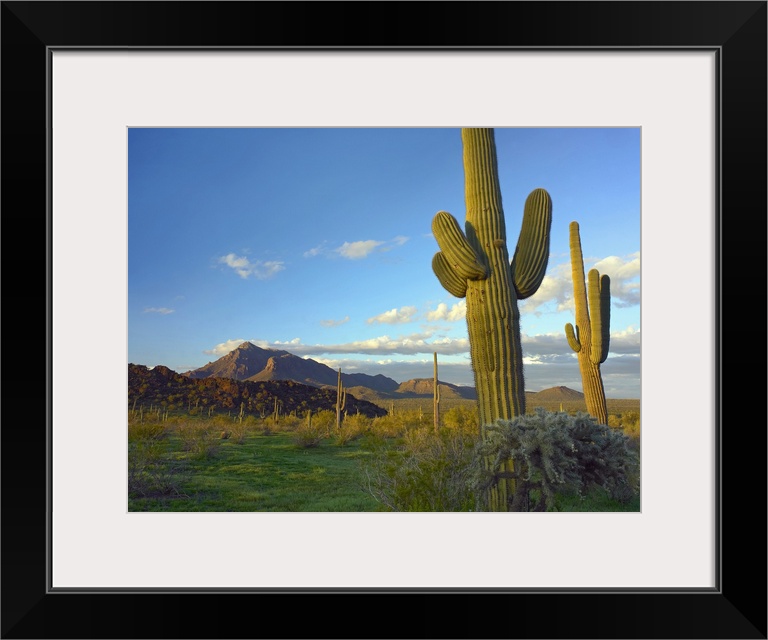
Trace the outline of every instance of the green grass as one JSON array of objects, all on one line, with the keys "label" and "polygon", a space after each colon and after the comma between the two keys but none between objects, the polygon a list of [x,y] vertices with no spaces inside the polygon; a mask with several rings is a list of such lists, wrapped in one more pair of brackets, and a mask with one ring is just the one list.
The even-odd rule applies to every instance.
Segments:
[{"label": "green grass", "polygon": [[[277,425],[267,422],[250,422],[239,444],[235,433],[228,439],[221,439],[222,432],[238,428],[230,418],[208,420],[178,415],[165,422],[152,424],[132,422],[129,426],[129,511],[194,512],[366,512],[389,511],[362,488],[359,469],[368,460],[369,470],[375,454],[364,436],[353,438],[341,444],[337,437],[324,432],[317,446],[305,447],[296,445],[302,422],[286,420]],[[623,504],[596,490],[584,498],[559,496],[551,508],[558,511],[639,511],[639,499]],[[404,430],[415,428],[403,413],[396,418],[372,423],[382,430],[376,441],[391,449],[402,444]],[[271,433],[265,434],[265,426],[270,426]]]},{"label": "green grass", "polygon": [[366,454],[356,442],[347,443],[343,448],[337,446],[332,439],[325,439],[315,448],[300,448],[294,445],[292,433],[276,433],[272,435],[248,434],[243,444],[237,444],[229,440],[220,440],[211,457],[197,457],[181,450],[179,438],[170,434],[165,445],[163,466],[177,464],[180,470],[179,495],[129,496],[129,511],[159,511],[192,512],[198,511],[237,512],[365,512],[378,510],[379,504],[350,480],[356,472],[358,459]]},{"label": "green grass", "polygon": [[570,512],[640,512],[640,496],[635,496],[628,503],[624,504],[612,499],[604,490],[596,489],[584,497],[573,495],[568,496],[560,494],[556,495],[551,511]]}]

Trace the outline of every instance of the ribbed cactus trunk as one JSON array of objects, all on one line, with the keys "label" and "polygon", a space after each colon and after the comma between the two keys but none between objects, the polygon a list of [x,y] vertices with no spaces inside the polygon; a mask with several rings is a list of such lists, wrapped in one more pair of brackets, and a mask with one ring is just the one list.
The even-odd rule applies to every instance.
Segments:
[{"label": "ribbed cactus trunk", "polygon": [[463,131],[464,153],[466,218],[465,228],[468,240],[488,274],[486,278],[468,281],[467,294],[467,317],[471,354],[479,403],[480,423],[485,426],[499,419],[508,419],[525,413],[525,398],[517,300],[512,283],[501,194],[498,180],[496,151],[493,131],[485,129],[467,129]]},{"label": "ribbed cactus trunk", "polygon": [[582,250],[578,223],[574,221],[569,224],[569,235],[576,324],[575,329],[569,322],[565,327],[568,343],[577,354],[587,410],[600,424],[607,425],[608,421],[607,406],[600,366],[607,358],[610,338],[610,278],[606,275],[600,276],[596,269],[590,269],[588,276],[588,284],[585,285],[585,279]]},{"label": "ribbed cactus trunk", "polygon": [[[486,427],[501,419],[509,419],[525,413],[525,389],[517,301],[534,294],[543,279],[548,259],[552,208],[549,196],[543,189],[535,189],[526,200],[522,229],[514,257],[510,264],[498,174],[494,133],[492,129],[462,129],[466,211],[465,234],[450,213],[438,212],[433,221],[433,231],[441,250],[433,259],[433,270],[444,287],[456,297],[466,297],[471,359],[477,393],[482,438],[486,439]],[[506,474],[489,491],[488,506],[491,511],[508,511],[515,487],[512,464],[509,460],[501,471]]]}]

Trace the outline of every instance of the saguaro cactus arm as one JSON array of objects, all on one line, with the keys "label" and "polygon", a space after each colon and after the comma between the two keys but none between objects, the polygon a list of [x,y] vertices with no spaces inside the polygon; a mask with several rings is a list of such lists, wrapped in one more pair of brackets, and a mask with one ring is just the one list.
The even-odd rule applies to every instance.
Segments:
[{"label": "saguaro cactus arm", "polygon": [[574,326],[570,323],[565,324],[565,330],[567,339],[570,346],[574,351],[578,353],[581,349],[581,344],[578,338],[578,326],[574,331]]},{"label": "saguaro cactus arm", "polygon": [[548,241],[552,218],[552,203],[549,194],[543,189],[536,189],[530,193],[525,202],[522,226],[514,256],[511,263],[514,284],[518,299],[526,299],[535,293],[540,286],[545,274],[548,262],[549,245]]},{"label": "saguaro cactus arm", "polygon": [[432,262],[433,271],[441,284],[447,291],[456,297],[463,298],[466,296],[467,288],[467,280],[457,275],[455,271],[450,265],[442,253],[439,252],[434,255]]},{"label": "saguaro cactus arm", "polygon": [[592,348],[590,356],[593,363],[600,364],[606,360],[608,355],[610,335],[610,278],[606,275],[600,276],[596,269],[591,269],[588,274],[588,291],[589,309],[592,338]]},{"label": "saguaro cactus arm", "polygon": [[433,219],[432,230],[441,250],[433,259],[433,269],[441,283],[449,292],[455,295],[454,291],[462,293],[456,297],[463,297],[466,292],[466,281],[484,279],[489,275],[486,267],[480,262],[480,258],[462,231],[458,222],[449,212],[439,211]]}]

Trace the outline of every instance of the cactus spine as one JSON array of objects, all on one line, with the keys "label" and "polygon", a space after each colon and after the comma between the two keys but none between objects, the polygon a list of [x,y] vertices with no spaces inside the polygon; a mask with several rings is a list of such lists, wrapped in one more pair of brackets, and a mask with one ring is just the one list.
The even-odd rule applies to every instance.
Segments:
[{"label": "cactus spine", "polygon": [[337,386],[336,417],[336,423],[337,429],[341,429],[342,413],[346,406],[346,389],[344,389],[341,377],[341,367],[338,371]]},{"label": "cactus spine", "polygon": [[[432,229],[440,249],[432,261],[433,271],[446,290],[456,297],[466,297],[471,359],[477,393],[482,438],[486,438],[485,427],[500,419],[508,419],[525,413],[525,394],[517,301],[533,295],[538,289],[544,276],[548,260],[552,205],[549,195],[544,189],[534,189],[526,199],[520,236],[511,262],[509,256],[498,174],[495,141],[493,129],[462,129],[466,212],[465,233],[451,214],[441,211],[433,218]],[[505,478],[489,490],[489,507],[493,511],[506,511],[515,486],[512,478]],[[512,475],[510,460],[502,470]]]},{"label": "cactus spine", "polygon": [[434,352],[434,364],[433,387],[433,404],[434,426],[434,430],[438,432],[439,426],[439,415],[440,393],[438,379],[438,375],[437,352]]},{"label": "cactus spine", "polygon": [[601,424],[607,424],[608,420],[605,393],[599,366],[607,359],[610,336],[610,278],[606,275],[600,276],[598,270],[592,268],[588,274],[586,287],[585,282],[582,250],[578,223],[574,221],[569,224],[569,235],[575,310],[576,328],[568,322],[565,326],[566,337],[571,348],[577,353],[587,410]]}]

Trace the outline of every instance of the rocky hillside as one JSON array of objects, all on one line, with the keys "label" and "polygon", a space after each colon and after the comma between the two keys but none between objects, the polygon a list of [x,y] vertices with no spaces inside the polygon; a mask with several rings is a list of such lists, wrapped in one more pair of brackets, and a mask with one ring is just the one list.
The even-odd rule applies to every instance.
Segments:
[{"label": "rocky hillside", "polygon": [[[272,414],[276,398],[283,414],[295,412],[302,417],[307,411],[335,410],[336,389],[314,387],[287,380],[255,382],[251,381],[240,381],[230,378],[212,377],[196,379],[177,373],[163,366],[157,366],[151,369],[142,365],[128,364],[128,409],[143,407],[162,407],[170,411],[188,411],[194,408],[199,410],[212,408],[217,413],[233,411],[239,412],[242,404],[245,413],[259,416]],[[360,413],[369,417],[386,416],[386,410],[368,401],[359,399],[348,393],[346,407],[348,413]]]}]

